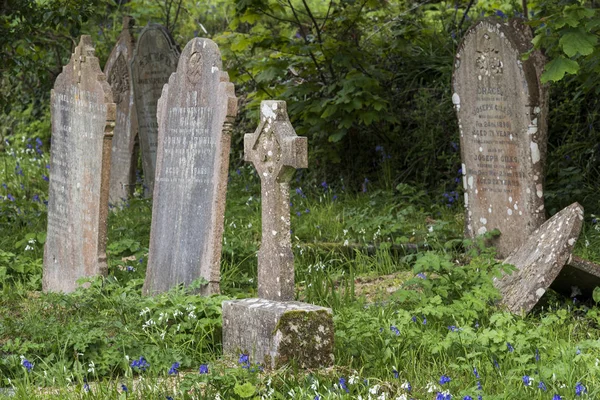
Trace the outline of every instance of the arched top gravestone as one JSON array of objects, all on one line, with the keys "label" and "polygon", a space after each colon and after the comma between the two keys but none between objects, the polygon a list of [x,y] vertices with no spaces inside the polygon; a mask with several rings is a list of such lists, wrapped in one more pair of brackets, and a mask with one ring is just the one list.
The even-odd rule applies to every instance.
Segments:
[{"label": "arched top gravestone", "polygon": [[148,265],[144,289],[145,293],[163,292],[179,284],[189,284],[197,278],[203,277],[210,283],[201,289],[202,294],[219,292],[220,267],[225,199],[228,170],[231,125],[237,113],[237,104],[233,84],[229,82],[227,73],[222,70],[221,54],[216,44],[208,39],[195,38],[188,43],[180,58],[176,73],[172,74],[158,103],[158,123],[159,129],[156,171]]},{"label": "arched top gravestone", "polygon": [[166,28],[161,25],[150,23],[143,29],[138,38],[131,63],[132,79],[137,116],[143,170],[147,197],[152,195],[154,185],[156,162],[156,153],[158,133],[158,126],[156,118],[157,112],[157,104],[162,92],[163,85],[167,83],[170,76],[177,68],[180,52],[177,45]]},{"label": "arched top gravestone", "polygon": [[43,290],[70,292],[76,290],[78,278],[106,274],[106,222],[108,210],[108,183],[110,167],[110,145],[116,112],[111,90],[95,56],[90,36],[82,36],[69,61],[57,78],[51,95],[52,137],[49,188],[48,224],[44,255]]},{"label": "arched top gravestone", "polygon": [[132,31],[134,20],[126,15],[123,19],[123,28],[118,40],[109,57],[104,70],[107,79],[112,89],[114,101],[116,105],[116,122],[112,144],[110,186],[109,197],[110,203],[116,203],[127,198],[132,195],[135,183],[135,169],[137,162],[137,155],[135,151],[135,142],[137,130],[137,122],[134,103],[130,64],[133,54],[135,42]]},{"label": "arched top gravestone", "polygon": [[465,233],[468,238],[496,229],[501,230],[501,236],[495,240],[499,257],[504,257],[521,244],[545,220],[543,183],[547,133],[546,123],[547,111],[546,93],[539,80],[543,59],[540,53],[535,50],[527,60],[522,60],[522,55],[531,49],[531,31],[517,20],[504,22],[494,19],[485,19],[472,26],[464,37],[455,58],[452,99],[458,118],[461,148],[463,184],[465,193],[466,220]]}]

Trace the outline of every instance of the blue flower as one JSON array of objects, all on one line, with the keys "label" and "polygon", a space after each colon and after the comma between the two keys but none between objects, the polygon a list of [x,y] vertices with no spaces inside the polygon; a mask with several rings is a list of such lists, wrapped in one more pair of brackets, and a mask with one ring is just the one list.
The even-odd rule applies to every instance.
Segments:
[{"label": "blue flower", "polygon": [[346,379],[344,377],[340,377],[339,380],[339,384],[340,388],[346,391],[346,393],[349,393],[349,390],[346,384]]},{"label": "blue flower", "polygon": [[544,382],[542,381],[540,381],[538,385],[538,388],[544,391],[544,392],[547,391],[547,388]]},{"label": "blue flower", "polygon": [[23,357],[22,356],[21,364],[26,368],[27,372],[29,372],[33,369],[33,365],[30,361]]},{"label": "blue flower", "polygon": [[306,196],[303,192],[301,188],[296,188],[296,193],[302,197],[302,198],[306,198]]},{"label": "blue flower", "polygon": [[552,399],[553,400],[562,400],[562,397],[560,395],[556,394],[555,393]]},{"label": "blue flower", "polygon": [[396,334],[396,335],[400,335],[400,333],[399,329],[395,326],[391,325],[393,326],[390,326],[390,330]]},{"label": "blue flower", "polygon": [[449,326],[448,325],[448,329],[452,332],[457,332],[461,331],[461,328],[459,328],[453,325]]},{"label": "blue flower", "polygon": [[8,199],[11,201],[15,201],[15,198],[10,194],[8,194],[7,196],[7,200]]},{"label": "blue flower", "polygon": [[422,321],[423,325],[425,325],[427,324],[427,320],[425,316],[423,314],[423,323]]},{"label": "blue flower", "polygon": [[399,372],[394,368],[393,367],[392,371],[394,375],[394,376],[397,380],[399,377]]},{"label": "blue flower", "polygon": [[535,353],[535,359],[538,363],[540,360],[540,358],[539,349],[536,348]]},{"label": "blue flower", "polygon": [[40,202],[40,199],[38,195],[36,194],[34,194],[33,198],[32,196],[32,201],[36,202]]},{"label": "blue flower", "polygon": [[338,196],[337,195],[333,195],[332,199],[333,201],[337,200]]},{"label": "blue flower", "polygon": [[378,145],[375,147],[375,151],[378,152],[383,152],[384,148],[382,147],[384,146]]},{"label": "blue flower", "polygon": [[463,400],[473,400],[473,399],[472,397],[467,395],[468,396],[464,396]]},{"label": "blue flower", "polygon": [[135,270],[136,269],[132,266],[127,266],[126,269],[128,272],[134,272]]},{"label": "blue flower", "polygon": [[122,383],[121,388],[123,392],[128,392],[128,389],[126,385],[124,383],[123,385]]},{"label": "blue flower", "polygon": [[202,374],[208,374],[209,372],[208,365],[206,364],[201,364],[199,368],[199,373]]},{"label": "blue flower", "polygon": [[417,322],[417,317],[416,316],[412,316],[412,320],[413,322]]},{"label": "blue flower", "polygon": [[496,10],[495,14],[497,14],[495,15],[501,18],[506,18],[506,14],[505,14],[500,10]]},{"label": "blue flower", "polygon": [[130,364],[132,368],[137,368],[141,371],[146,371],[146,370],[150,365],[145,359],[143,356],[140,356],[139,360],[135,360]]},{"label": "blue flower", "polygon": [[514,351],[514,347],[508,342],[507,343],[507,348],[509,352],[513,352]]},{"label": "blue flower", "polygon": [[422,273],[418,273],[416,276],[422,279],[427,279],[426,275],[425,274],[421,272]]},{"label": "blue flower", "polygon": [[49,181],[49,180],[48,176],[44,175],[42,175],[43,180],[48,181]]},{"label": "blue flower", "polygon": [[477,380],[477,389],[481,391],[483,390],[480,380]]},{"label": "blue flower", "polygon": [[532,382],[531,378],[528,375],[524,375],[522,379],[525,386],[530,386]]},{"label": "blue flower", "polygon": [[500,366],[496,359],[493,359],[493,363],[496,368],[499,369],[500,369]]},{"label": "blue flower", "polygon": [[575,388],[575,394],[576,396],[580,396],[585,393],[587,393],[587,389],[586,388],[581,382],[577,382]]},{"label": "blue flower", "polygon": [[178,373],[178,368],[180,367],[180,363],[178,362],[174,362],[168,372],[169,375],[177,375]]},{"label": "blue flower", "polygon": [[249,368],[250,365],[249,356],[248,354],[241,354],[239,358],[238,363],[243,365],[241,366],[244,368]]},{"label": "blue flower", "polygon": [[319,395],[315,395],[314,400],[321,400],[321,397]]},{"label": "blue flower", "polygon": [[[576,350],[576,355],[582,354],[581,353],[581,351],[578,347]],[[575,302],[575,299],[574,300]]]},{"label": "blue flower", "polygon": [[473,368],[473,373],[476,378],[479,379],[480,379],[480,376],[478,372],[476,367]]},{"label": "blue flower", "polygon": [[321,185],[326,191],[328,188],[328,183],[327,185],[326,181],[323,181],[321,184]]},{"label": "blue flower", "polygon": [[86,382],[85,381],[83,388],[83,389],[85,392],[89,392],[90,390],[89,384]]},{"label": "blue flower", "polygon": [[296,214],[299,218],[302,214],[300,213],[302,212],[297,211]]},{"label": "blue flower", "polygon": [[450,382],[451,380],[451,378],[445,375],[443,375],[440,377],[439,384],[442,385],[443,385]]}]

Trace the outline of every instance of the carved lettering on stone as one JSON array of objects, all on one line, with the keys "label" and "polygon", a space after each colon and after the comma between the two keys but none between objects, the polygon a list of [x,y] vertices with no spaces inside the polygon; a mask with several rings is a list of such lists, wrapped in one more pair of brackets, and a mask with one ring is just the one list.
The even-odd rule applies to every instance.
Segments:
[{"label": "carved lettering on stone", "polygon": [[105,74],[112,89],[114,102],[117,108],[116,122],[112,144],[111,167],[109,201],[113,204],[126,199],[132,195],[135,187],[136,179],[137,151],[136,147],[137,121],[131,81],[131,74],[130,63],[133,53],[135,42],[131,31],[134,25],[134,20],[128,16],[123,18],[123,29],[116,44],[111,53],[105,67]]},{"label": "carved lettering on stone", "polygon": [[543,192],[544,166],[547,136],[546,129],[547,108],[546,93],[538,78],[543,57],[536,51],[528,61],[521,61],[521,55],[531,48],[531,33],[517,21],[506,23],[491,19],[486,19],[474,25],[465,35],[455,59],[452,100],[459,122],[466,221],[465,232],[467,237],[473,237],[498,228],[502,234],[495,242],[499,257],[504,257],[523,242],[545,219]]},{"label": "carved lettering on stone", "polygon": [[195,38],[189,42],[182,53],[177,70],[164,87],[158,105],[158,119],[159,129],[154,196],[148,267],[144,288],[145,293],[163,292],[179,284],[189,284],[197,278],[203,277],[210,283],[201,289],[202,294],[219,293],[221,251],[230,144],[230,133],[233,121],[237,113],[237,104],[233,84],[229,82],[227,73],[222,70],[221,54],[216,44],[208,39]]},{"label": "carved lettering on stone", "polygon": [[116,110],[110,87],[100,68],[98,60],[94,55],[94,48],[90,36],[82,36],[69,62],[57,78],[51,94],[52,140],[50,167],[47,237],[44,252],[43,291],[74,292],[79,278],[106,274],[106,228],[108,208],[108,188],[110,169],[111,142]]},{"label": "carved lettering on stone", "polygon": [[158,134],[157,111],[157,103],[162,93],[163,86],[168,82],[170,75],[176,71],[180,53],[177,45],[167,30],[159,24],[148,24],[142,31],[137,41],[131,65],[134,96],[137,114],[139,137],[144,175],[145,192],[147,196],[151,196],[154,188]]}]

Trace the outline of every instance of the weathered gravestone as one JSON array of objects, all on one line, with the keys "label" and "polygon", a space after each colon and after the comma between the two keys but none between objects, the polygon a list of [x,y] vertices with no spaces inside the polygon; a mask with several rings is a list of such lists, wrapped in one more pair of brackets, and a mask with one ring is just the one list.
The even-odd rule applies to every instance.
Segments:
[{"label": "weathered gravestone", "polygon": [[57,291],[70,292],[76,289],[79,278],[106,274],[106,230],[108,207],[108,188],[110,169],[111,142],[116,110],[110,87],[95,55],[90,36],[82,36],[69,62],[57,78],[51,94],[52,140],[50,167],[47,239],[45,245],[44,254],[43,291]]},{"label": "weathered gravestone", "polygon": [[502,302],[512,313],[529,312],[555,280],[570,257],[582,227],[583,219],[583,209],[578,203],[574,203],[556,214],[531,234],[529,238],[506,259],[504,263],[513,265],[518,269],[511,274],[495,280],[495,285],[500,291],[503,297]]},{"label": "weathered gravestone", "polygon": [[179,284],[188,284],[201,276],[210,283],[201,290],[202,295],[219,292],[221,250],[230,142],[231,125],[237,113],[237,104],[233,84],[229,82],[227,73],[222,71],[221,55],[216,44],[208,39],[195,38],[188,43],[181,56],[177,70],[164,87],[158,106],[159,138],[148,265],[144,289],[144,293],[154,293],[166,291]]},{"label": "weathered gravestone", "polygon": [[262,101],[261,106],[261,122],[254,134],[247,134],[244,139],[245,159],[253,163],[261,179],[262,225],[262,238],[258,261],[258,298],[223,302],[223,348],[225,354],[248,354],[253,363],[264,363],[273,369],[293,361],[301,368],[312,368],[332,365],[334,336],[332,311],[326,308],[294,301],[294,269],[290,233],[289,194],[289,183],[296,168],[307,168],[307,138],[297,136],[287,116],[286,103],[282,101]]},{"label": "weathered gravestone", "polygon": [[156,156],[158,136],[157,109],[157,103],[162,93],[163,86],[167,83],[170,76],[176,70],[180,53],[177,45],[167,30],[159,24],[148,24],[142,31],[137,41],[132,60],[131,67],[135,106],[137,114],[138,132],[142,158],[142,165],[147,196],[151,196],[153,192],[156,164]]},{"label": "weathered gravestone", "polygon": [[116,121],[112,145],[109,199],[110,203],[116,203],[131,196],[135,187],[137,158],[136,147],[137,121],[131,83],[131,75],[130,62],[133,54],[134,44],[134,38],[131,31],[134,25],[134,20],[126,15],[123,19],[123,29],[115,46],[112,51],[106,64],[104,72],[111,87],[114,101],[116,105]]},{"label": "weathered gravestone", "polygon": [[452,100],[458,117],[461,147],[463,183],[465,194],[466,220],[465,233],[468,238],[499,228],[501,234],[495,241],[499,258],[505,257],[513,250],[524,242],[529,235],[544,222],[543,184],[547,134],[546,122],[547,114],[546,92],[540,83],[539,78],[543,56],[535,51],[527,61],[521,61],[521,55],[531,49],[531,32],[518,21],[503,22],[493,19],[485,19],[476,24],[466,33],[455,59]]}]

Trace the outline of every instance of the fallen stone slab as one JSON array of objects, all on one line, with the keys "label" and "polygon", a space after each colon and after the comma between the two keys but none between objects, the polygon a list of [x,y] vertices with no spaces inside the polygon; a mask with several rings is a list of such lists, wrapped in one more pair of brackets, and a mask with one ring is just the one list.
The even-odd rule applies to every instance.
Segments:
[{"label": "fallen stone slab", "polygon": [[513,313],[529,312],[552,284],[558,276],[569,259],[582,227],[583,219],[583,208],[577,203],[573,203],[553,216],[530,235],[526,241],[506,258],[504,263],[513,265],[518,269],[511,274],[495,280],[495,285],[500,291],[503,298],[502,303]]},{"label": "fallen stone slab", "polygon": [[600,265],[588,260],[573,255],[568,261],[552,284],[551,289],[566,296],[576,298],[580,300],[593,298],[593,290],[600,285]]},{"label": "fallen stone slab", "polygon": [[265,299],[252,298],[241,300],[225,301],[222,306],[223,326],[223,353],[235,356],[247,354],[252,362],[264,365],[270,368],[278,368],[294,361],[299,368],[317,368],[333,366],[334,332],[332,309],[294,301],[283,302]]}]

